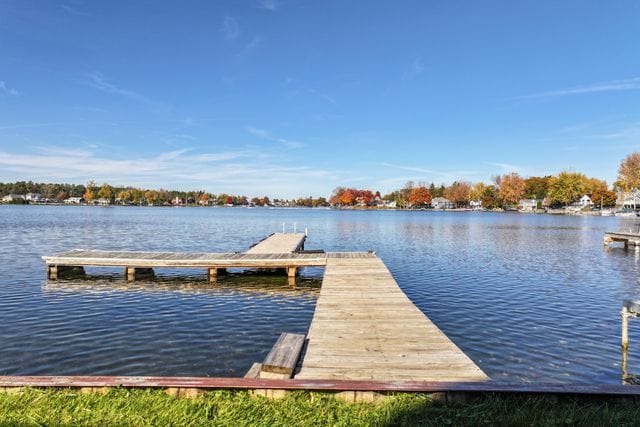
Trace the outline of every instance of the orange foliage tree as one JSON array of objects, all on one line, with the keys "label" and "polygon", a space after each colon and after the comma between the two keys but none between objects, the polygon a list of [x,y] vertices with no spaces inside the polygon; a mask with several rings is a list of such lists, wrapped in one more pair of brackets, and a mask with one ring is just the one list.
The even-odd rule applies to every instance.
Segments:
[{"label": "orange foliage tree", "polygon": [[430,205],[432,198],[430,191],[425,187],[422,186],[418,187],[414,187],[409,194],[408,201],[412,207],[425,207]]},{"label": "orange foliage tree", "polygon": [[514,205],[518,203],[523,197],[525,193],[525,180],[521,176],[516,173],[510,173],[512,174],[503,175],[500,180],[499,187],[499,196],[505,204]]},{"label": "orange foliage tree", "polygon": [[369,190],[363,190],[351,188],[338,187],[334,191],[330,201],[331,204],[343,206],[351,206],[358,204],[369,207],[375,198],[374,193]]},{"label": "orange foliage tree", "polygon": [[444,192],[444,196],[448,199],[458,207],[466,206],[469,202],[470,198],[471,186],[468,182],[454,182],[451,186],[447,187]]}]

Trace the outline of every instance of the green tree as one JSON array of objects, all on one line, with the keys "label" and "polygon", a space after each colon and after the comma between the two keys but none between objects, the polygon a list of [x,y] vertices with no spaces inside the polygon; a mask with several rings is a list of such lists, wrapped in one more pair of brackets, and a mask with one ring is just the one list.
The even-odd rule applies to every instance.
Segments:
[{"label": "green tree", "polygon": [[549,183],[548,196],[553,204],[558,204],[566,206],[573,202],[577,201],[586,192],[587,184],[587,179],[585,175],[581,173],[563,171],[557,176],[552,177]]},{"label": "green tree", "polygon": [[536,176],[525,179],[525,183],[524,198],[531,199],[535,199],[539,200],[544,199],[547,195],[549,184],[550,179],[551,181],[551,176],[537,177]]}]

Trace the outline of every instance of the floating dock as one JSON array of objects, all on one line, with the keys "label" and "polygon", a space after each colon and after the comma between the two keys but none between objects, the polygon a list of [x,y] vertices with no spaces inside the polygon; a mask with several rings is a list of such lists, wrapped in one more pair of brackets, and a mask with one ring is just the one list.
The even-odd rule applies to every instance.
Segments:
[{"label": "floating dock", "polygon": [[[264,363],[266,373],[281,375],[273,360],[286,361],[285,377],[306,380],[426,381],[477,382],[489,380],[483,371],[413,304],[400,288],[383,262],[372,252],[343,252],[303,251],[306,234],[275,233],[264,239],[245,252],[227,253],[139,252],[90,250],[78,249],[51,256],[43,256],[50,280],[57,279],[59,274],[71,270],[81,270],[86,266],[123,266],[128,280],[135,280],[138,273],[153,274],[153,268],[206,268],[211,280],[215,280],[219,271],[231,268],[286,269],[290,278],[295,276],[298,268],[313,266],[325,267],[324,277],[312,322],[307,336],[286,335],[279,341],[281,345],[273,351],[273,357]],[[306,340],[306,352],[301,349]],[[297,359],[303,353],[301,365]],[[255,375],[262,378],[257,368]]]}]

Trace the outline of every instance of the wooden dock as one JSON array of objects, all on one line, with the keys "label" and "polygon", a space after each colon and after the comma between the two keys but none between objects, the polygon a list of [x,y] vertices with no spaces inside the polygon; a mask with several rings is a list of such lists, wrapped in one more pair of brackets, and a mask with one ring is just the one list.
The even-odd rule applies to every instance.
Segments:
[{"label": "wooden dock", "polygon": [[328,255],[323,282],[313,318],[307,337],[308,343],[301,368],[295,379],[396,380],[440,381],[484,381],[489,379],[475,363],[467,356],[412,303],[400,288],[380,258],[371,253],[354,255]]},{"label": "wooden dock", "polygon": [[128,280],[132,281],[137,278],[154,275],[153,268],[207,268],[210,280],[214,280],[221,271],[231,268],[285,269],[289,277],[295,277],[299,267],[322,266],[326,265],[326,255],[322,253],[301,253],[306,236],[300,233],[274,233],[252,246],[247,252],[217,253],[153,252],[88,250],[77,249],[50,256],[42,256],[47,266],[49,279],[56,280],[63,273],[83,272],[84,267],[90,266],[105,267],[123,267]]},{"label": "wooden dock", "polygon": [[[124,267],[127,280],[135,280],[138,273],[153,274],[153,268],[203,268],[208,270],[209,278],[214,281],[219,271],[230,268],[286,269],[291,279],[299,267],[320,266],[326,269],[312,322],[306,338],[307,344],[299,370],[295,375],[295,380],[338,380],[481,382],[489,379],[467,356],[413,304],[400,288],[381,259],[372,252],[343,252],[303,251],[306,235],[275,233],[259,242],[246,252],[221,253],[143,252],[92,250],[77,249],[44,258],[50,279],[56,279],[62,271],[81,270],[86,266]],[[296,344],[281,345],[272,358],[279,363],[284,361],[291,374],[302,348],[299,338],[289,339]],[[273,375],[268,369],[275,363],[266,360],[266,372]],[[295,349],[299,352],[292,356],[287,348]]]},{"label": "wooden dock", "polygon": [[629,248],[629,245],[640,246],[640,233],[628,232],[606,232],[604,235],[604,245],[607,246],[614,242],[622,242],[625,248]]}]

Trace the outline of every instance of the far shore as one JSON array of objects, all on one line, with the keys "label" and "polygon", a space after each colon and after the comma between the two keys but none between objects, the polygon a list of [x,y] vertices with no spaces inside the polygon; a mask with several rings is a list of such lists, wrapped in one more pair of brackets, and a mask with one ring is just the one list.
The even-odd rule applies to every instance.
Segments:
[{"label": "far shore", "polygon": [[502,213],[517,214],[540,215],[544,214],[551,215],[586,216],[615,216],[625,218],[640,218],[639,211],[607,208],[603,209],[576,209],[572,207],[528,210],[488,209],[456,208],[402,208],[382,206],[320,206],[316,207],[300,206],[269,205],[265,206],[251,204],[247,205],[235,205],[199,204],[195,203],[174,205],[170,204],[125,204],[115,203],[109,204],[87,203],[41,202],[32,202],[28,203],[0,203],[0,206],[62,206],[108,208],[118,207],[133,208],[143,207],[164,208],[216,208],[271,209],[299,209],[353,211],[401,211],[424,212],[447,212]]}]

